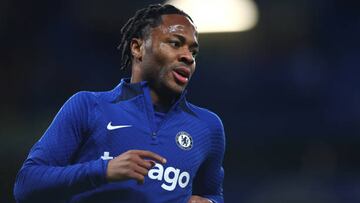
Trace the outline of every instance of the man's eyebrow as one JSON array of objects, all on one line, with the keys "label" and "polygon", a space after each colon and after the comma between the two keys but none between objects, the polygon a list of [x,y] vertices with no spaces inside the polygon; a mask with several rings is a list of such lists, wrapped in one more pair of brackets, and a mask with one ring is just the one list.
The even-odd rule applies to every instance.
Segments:
[{"label": "man's eyebrow", "polygon": [[[176,37],[183,43],[187,40],[186,39],[184,36],[177,34],[172,34]],[[199,48],[199,45],[196,41],[189,46],[192,48]]]}]

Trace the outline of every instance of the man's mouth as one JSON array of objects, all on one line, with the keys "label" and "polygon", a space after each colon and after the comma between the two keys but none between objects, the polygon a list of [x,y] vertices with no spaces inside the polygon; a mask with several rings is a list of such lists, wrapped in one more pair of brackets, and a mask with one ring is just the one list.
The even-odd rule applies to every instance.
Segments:
[{"label": "man's mouth", "polygon": [[183,85],[188,83],[190,75],[191,74],[189,68],[187,68],[183,66],[181,67],[175,68],[172,72],[176,81]]}]

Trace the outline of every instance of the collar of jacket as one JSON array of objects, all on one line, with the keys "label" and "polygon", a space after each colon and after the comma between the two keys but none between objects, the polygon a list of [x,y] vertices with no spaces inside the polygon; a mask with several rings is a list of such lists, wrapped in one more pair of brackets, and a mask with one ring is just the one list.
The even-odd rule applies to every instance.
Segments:
[{"label": "collar of jacket", "polygon": [[[131,99],[140,95],[142,95],[146,96],[145,94],[149,94],[147,96],[150,96],[150,91],[149,86],[147,81],[142,81],[138,83],[130,83],[130,78],[125,78],[120,80],[122,81],[111,91],[112,95],[112,103],[116,103],[127,100]],[[187,92],[186,88],[180,96],[176,101],[171,108],[172,109],[182,108],[185,111],[189,113],[194,114],[194,113],[190,108],[185,96]]]}]

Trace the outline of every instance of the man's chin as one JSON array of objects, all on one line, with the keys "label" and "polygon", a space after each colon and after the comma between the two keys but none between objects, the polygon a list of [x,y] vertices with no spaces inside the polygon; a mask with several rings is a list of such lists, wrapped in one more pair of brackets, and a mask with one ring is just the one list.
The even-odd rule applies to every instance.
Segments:
[{"label": "man's chin", "polygon": [[186,85],[182,85],[177,83],[174,81],[168,80],[168,81],[161,84],[160,82],[157,87],[159,88],[156,88],[158,93],[158,94],[162,95],[166,97],[173,98],[180,96],[185,89],[186,87]]},{"label": "man's chin", "polygon": [[170,84],[167,88],[170,95],[171,93],[173,96],[177,96],[181,95],[184,90],[185,90],[186,86],[187,85],[180,85],[176,83],[175,83],[171,85]]},{"label": "man's chin", "polygon": [[176,84],[174,88],[173,87],[173,91],[177,94],[182,94],[183,90],[184,91],[186,87],[186,85],[184,85]]}]

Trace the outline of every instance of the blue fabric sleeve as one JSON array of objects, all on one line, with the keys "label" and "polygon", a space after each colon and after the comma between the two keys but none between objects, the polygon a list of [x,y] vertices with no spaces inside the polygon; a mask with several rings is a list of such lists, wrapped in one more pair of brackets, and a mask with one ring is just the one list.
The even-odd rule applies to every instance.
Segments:
[{"label": "blue fabric sleeve", "polygon": [[90,190],[106,182],[105,178],[107,162],[101,159],[95,160],[89,162],[73,164],[72,160],[77,151],[86,138],[90,133],[89,123],[91,122],[91,110],[94,105],[89,98],[90,93],[80,92],[71,97],[63,106],[58,113],[49,127],[41,138],[32,148],[17,176],[14,189],[14,195],[17,202],[54,202],[54,199],[59,200],[65,200],[77,193],[84,191]]},{"label": "blue fabric sleeve", "polygon": [[215,203],[220,203],[224,202],[223,195],[223,187],[224,171],[222,165],[224,155],[225,151],[225,135],[223,126],[221,120],[215,115],[216,119],[209,123],[210,128],[212,131],[211,144],[211,148],[208,157],[205,161],[201,166],[195,178],[193,186],[193,194],[201,196],[209,199]]}]

